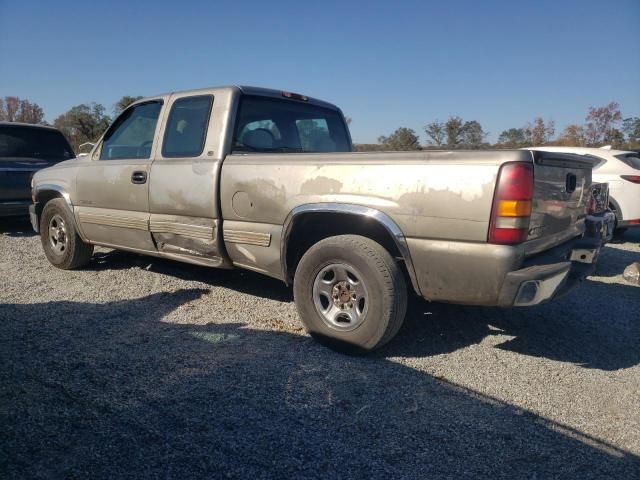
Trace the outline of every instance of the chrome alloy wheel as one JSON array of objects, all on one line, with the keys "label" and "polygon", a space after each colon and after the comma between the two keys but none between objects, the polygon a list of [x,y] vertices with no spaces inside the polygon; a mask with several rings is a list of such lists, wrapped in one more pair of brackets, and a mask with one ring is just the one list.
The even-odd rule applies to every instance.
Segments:
[{"label": "chrome alloy wheel", "polygon": [[364,321],[368,308],[369,299],[367,289],[362,276],[355,268],[347,264],[335,263],[324,266],[316,276],[313,286],[313,298],[315,307],[318,313],[327,326],[333,329],[344,331],[354,330]]},{"label": "chrome alloy wheel", "polygon": [[68,238],[64,219],[58,214],[54,214],[50,220],[49,225],[49,241],[54,252],[58,254],[61,254],[65,252],[67,245]]}]

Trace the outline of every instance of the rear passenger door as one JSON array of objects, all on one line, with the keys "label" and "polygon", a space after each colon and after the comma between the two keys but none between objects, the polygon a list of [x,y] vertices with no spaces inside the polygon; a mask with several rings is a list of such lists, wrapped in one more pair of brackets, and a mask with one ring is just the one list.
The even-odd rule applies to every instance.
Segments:
[{"label": "rear passenger door", "polygon": [[215,135],[217,126],[213,125],[214,98],[213,93],[174,94],[169,101],[161,148],[151,168],[149,199],[151,234],[160,252],[215,266],[221,266],[223,260],[219,250],[219,230],[218,179],[221,161],[212,146],[207,146],[207,138]]}]

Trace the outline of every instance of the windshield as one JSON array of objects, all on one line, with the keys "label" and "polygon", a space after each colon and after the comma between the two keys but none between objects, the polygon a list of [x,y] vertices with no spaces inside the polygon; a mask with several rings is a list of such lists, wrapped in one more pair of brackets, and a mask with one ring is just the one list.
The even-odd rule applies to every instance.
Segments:
[{"label": "windshield", "polygon": [[635,169],[640,170],[640,153],[629,153],[625,154],[617,155],[615,157],[619,159],[628,165]]},{"label": "windshield", "polygon": [[232,150],[236,152],[345,152],[352,151],[344,120],[339,111],[303,102],[266,97],[245,95],[241,97]]},{"label": "windshield", "polygon": [[74,157],[73,151],[69,144],[61,132],[50,129],[11,125],[7,126],[0,126],[0,159],[7,158],[25,158],[38,159],[52,161],[61,161],[70,159]]}]

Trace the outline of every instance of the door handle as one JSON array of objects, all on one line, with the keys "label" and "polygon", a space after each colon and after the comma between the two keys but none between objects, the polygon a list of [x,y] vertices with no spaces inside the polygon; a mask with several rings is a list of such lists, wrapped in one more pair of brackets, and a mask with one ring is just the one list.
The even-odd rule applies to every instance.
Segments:
[{"label": "door handle", "polygon": [[146,183],[147,179],[147,172],[145,171],[134,171],[131,176],[131,182],[135,184],[142,184]]}]

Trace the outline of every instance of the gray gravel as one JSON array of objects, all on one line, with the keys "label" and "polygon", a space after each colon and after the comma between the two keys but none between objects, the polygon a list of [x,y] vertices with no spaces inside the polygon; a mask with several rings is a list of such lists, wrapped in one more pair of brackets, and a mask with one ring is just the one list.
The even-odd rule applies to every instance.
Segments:
[{"label": "gray gravel", "polygon": [[622,280],[624,267],[640,259],[640,233],[634,233],[603,250],[597,273],[571,294],[550,304],[520,311],[431,304],[412,298],[407,322],[396,339],[381,352],[365,358],[342,356],[317,345],[301,330],[289,288],[276,281],[247,272],[222,272],[99,248],[88,268],[67,273],[50,267],[27,223],[3,221],[0,230],[0,478],[532,478],[640,478],[640,288]]}]

